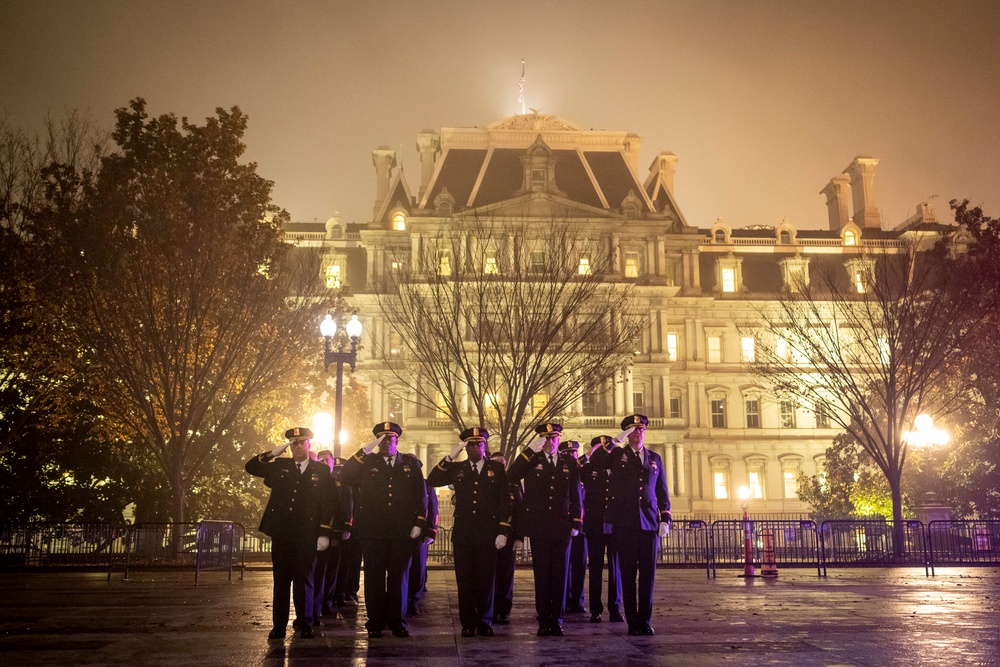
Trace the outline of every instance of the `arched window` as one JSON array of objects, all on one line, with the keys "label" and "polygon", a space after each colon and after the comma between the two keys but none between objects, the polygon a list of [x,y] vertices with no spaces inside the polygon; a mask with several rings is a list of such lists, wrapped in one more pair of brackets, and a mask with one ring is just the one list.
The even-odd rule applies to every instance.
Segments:
[{"label": "arched window", "polygon": [[714,242],[720,244],[726,244],[726,232],[722,229],[717,229],[714,234]]},{"label": "arched window", "polygon": [[849,230],[844,233],[843,241],[845,246],[852,246],[856,245],[856,234],[852,231]]},{"label": "arched window", "polygon": [[787,245],[791,245],[791,233],[786,230],[781,231],[779,236],[780,244]]},{"label": "arched window", "polygon": [[405,214],[401,212],[393,213],[392,220],[392,229],[399,231],[405,231],[406,227],[406,219]]}]

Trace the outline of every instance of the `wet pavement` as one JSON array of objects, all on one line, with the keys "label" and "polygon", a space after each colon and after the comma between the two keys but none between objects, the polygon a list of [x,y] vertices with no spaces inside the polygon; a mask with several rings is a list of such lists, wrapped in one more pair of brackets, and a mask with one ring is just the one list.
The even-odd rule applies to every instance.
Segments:
[{"label": "wet pavement", "polygon": [[827,578],[818,578],[813,570],[782,570],[777,580],[742,580],[734,570],[720,571],[717,580],[706,579],[703,570],[661,570],[657,573],[653,637],[628,637],[624,623],[589,624],[589,615],[568,615],[565,637],[536,638],[530,570],[518,570],[512,625],[496,626],[496,638],[460,638],[453,571],[431,570],[423,614],[410,621],[411,638],[366,639],[363,606],[335,618],[324,618],[313,640],[290,635],[284,642],[269,641],[271,576],[268,570],[248,571],[244,581],[227,582],[225,574],[209,572],[195,588],[191,572],[131,572],[129,581],[96,573],[0,573],[0,661],[7,665],[407,665],[605,665],[609,667],[649,665],[1000,665],[1000,568],[947,568],[928,579],[922,569],[831,569]]}]

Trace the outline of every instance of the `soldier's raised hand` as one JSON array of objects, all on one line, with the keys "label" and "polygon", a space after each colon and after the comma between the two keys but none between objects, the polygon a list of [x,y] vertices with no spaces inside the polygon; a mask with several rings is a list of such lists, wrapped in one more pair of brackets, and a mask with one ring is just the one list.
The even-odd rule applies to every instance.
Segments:
[{"label": "soldier's raised hand", "polygon": [[363,451],[367,454],[372,454],[382,441],[385,436],[384,433],[374,440],[370,442],[363,447]]},{"label": "soldier's raised hand", "polygon": [[540,452],[546,440],[542,437],[536,437],[528,444],[528,448],[534,452]]},{"label": "soldier's raised hand", "polygon": [[630,426],[630,428],[622,431],[612,439],[615,446],[623,444],[627,439],[628,434],[633,429]]},{"label": "soldier's raised hand", "polygon": [[465,443],[458,443],[452,451],[447,458],[450,461],[454,461],[465,448]]}]

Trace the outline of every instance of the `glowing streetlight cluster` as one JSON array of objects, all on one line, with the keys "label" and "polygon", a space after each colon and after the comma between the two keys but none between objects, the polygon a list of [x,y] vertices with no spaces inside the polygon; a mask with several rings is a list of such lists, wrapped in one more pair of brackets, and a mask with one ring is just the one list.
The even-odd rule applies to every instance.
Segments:
[{"label": "glowing streetlight cluster", "polygon": [[945,445],[950,441],[950,436],[946,430],[934,427],[933,419],[928,414],[920,414],[913,421],[914,430],[903,433],[902,438],[907,444],[916,447],[939,446]]}]

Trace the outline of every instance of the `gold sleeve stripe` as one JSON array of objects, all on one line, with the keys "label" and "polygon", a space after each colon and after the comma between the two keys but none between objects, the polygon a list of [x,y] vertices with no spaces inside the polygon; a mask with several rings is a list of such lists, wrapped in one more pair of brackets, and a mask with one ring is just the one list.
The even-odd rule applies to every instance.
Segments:
[{"label": "gold sleeve stripe", "polygon": [[321,523],[320,528],[328,529],[332,529],[332,525],[322,524]]}]

